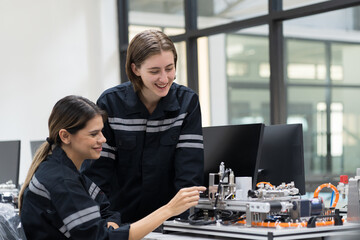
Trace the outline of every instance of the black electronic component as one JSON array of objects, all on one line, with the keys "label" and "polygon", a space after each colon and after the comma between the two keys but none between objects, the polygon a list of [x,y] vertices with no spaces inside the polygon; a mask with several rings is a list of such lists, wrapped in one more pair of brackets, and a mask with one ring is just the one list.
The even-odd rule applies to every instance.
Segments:
[{"label": "black electronic component", "polygon": [[282,206],[280,202],[270,202],[270,206],[271,212],[281,212]]}]

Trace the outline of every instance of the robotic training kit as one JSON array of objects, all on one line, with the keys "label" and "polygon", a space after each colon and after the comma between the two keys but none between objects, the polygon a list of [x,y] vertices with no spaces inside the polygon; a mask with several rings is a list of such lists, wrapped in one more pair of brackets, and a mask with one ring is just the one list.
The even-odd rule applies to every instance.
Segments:
[{"label": "robotic training kit", "polygon": [[[209,173],[209,180],[208,193],[206,197],[201,197],[193,213],[189,216],[188,220],[176,220],[172,222],[169,221],[164,224],[164,230],[175,231],[191,230],[200,233],[206,228],[205,233],[217,235],[219,231],[226,236],[235,226],[239,229],[295,229],[299,231],[306,229],[319,229],[328,227],[348,225],[352,226],[359,227],[360,219],[359,192],[360,192],[360,169],[357,170],[357,176],[348,180],[346,176],[342,176],[338,188],[330,183],[326,183],[321,185],[315,190],[313,198],[307,199],[303,199],[300,194],[294,183],[283,183],[277,187],[268,182],[260,182],[256,184],[257,190],[252,190],[251,177],[235,177],[232,169],[226,169],[224,163],[220,164],[218,173]],[[324,188],[332,188],[335,199],[331,202],[331,207],[325,207],[323,199],[319,197],[319,192]],[[339,209],[335,209],[340,196],[348,196],[348,215],[341,215]],[[215,183],[218,177],[218,184]]]}]

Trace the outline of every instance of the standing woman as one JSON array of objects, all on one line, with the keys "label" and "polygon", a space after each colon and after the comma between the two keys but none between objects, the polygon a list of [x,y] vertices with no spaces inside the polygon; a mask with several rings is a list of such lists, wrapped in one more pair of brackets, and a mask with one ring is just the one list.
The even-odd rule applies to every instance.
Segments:
[{"label": "standing woman", "polygon": [[84,173],[97,184],[106,194],[110,200],[112,209],[121,212],[122,218],[127,222],[134,222],[161,206],[172,198],[180,188],[201,185],[203,181],[203,143],[200,106],[197,94],[187,87],[174,83],[175,77],[177,57],[175,46],[168,36],[158,30],[146,30],[136,35],[130,43],[127,51],[126,72],[130,81],[106,90],[99,98],[97,104],[108,113],[108,121],[105,125],[103,133],[107,139],[107,143],[103,145],[100,159],[89,166],[84,166]]},{"label": "standing woman", "polygon": [[119,212],[109,212],[109,202],[101,190],[91,181],[78,171],[84,159],[98,159],[102,150],[102,145],[106,140],[102,134],[103,122],[106,113],[88,99],[77,96],[67,96],[56,103],[48,120],[49,134],[47,141],[40,148],[35,156],[19,195],[19,204],[21,220],[26,236],[28,240],[37,239],[92,239],[96,240],[107,239],[140,239],[157,227],[168,218],[178,214],[190,207],[196,205],[199,198],[198,191],[203,191],[204,187],[196,187],[183,189],[167,204],[139,221],[132,224],[121,224]]}]

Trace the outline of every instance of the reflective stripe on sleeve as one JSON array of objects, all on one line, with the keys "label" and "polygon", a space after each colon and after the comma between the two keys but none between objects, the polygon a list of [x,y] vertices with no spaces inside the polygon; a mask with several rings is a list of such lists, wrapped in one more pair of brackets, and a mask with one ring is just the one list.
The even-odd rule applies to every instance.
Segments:
[{"label": "reflective stripe on sleeve", "polygon": [[60,232],[64,234],[65,237],[70,238],[71,237],[70,233],[67,229],[65,225],[63,225],[59,230]]},{"label": "reflective stripe on sleeve", "polygon": [[176,148],[196,148],[203,149],[203,144],[201,143],[194,143],[190,142],[187,142],[183,143],[178,143],[176,146]]},{"label": "reflective stripe on sleeve", "polygon": [[180,135],[179,138],[179,140],[198,140],[203,141],[203,137],[202,135],[188,134],[183,134],[185,135]]},{"label": "reflective stripe on sleeve", "polygon": [[46,198],[50,200],[50,195],[49,191],[45,188],[45,186],[41,184],[35,176],[34,174],[29,184],[29,190],[34,193],[41,196]]},{"label": "reflective stripe on sleeve", "polygon": [[92,199],[95,199],[98,194],[100,190],[100,188],[94,183],[92,183],[90,187],[88,192]]},{"label": "reflective stripe on sleeve", "polygon": [[116,148],[111,146],[106,143],[103,143],[102,146],[103,149],[107,149],[112,151],[116,151]]},{"label": "reflective stripe on sleeve", "polygon": [[184,113],[177,116],[178,117],[168,119],[160,120],[152,120],[148,121],[147,125],[150,126],[155,126],[168,125],[172,124],[177,121],[182,120],[186,117],[187,113]]},{"label": "reflective stripe on sleeve", "polygon": [[114,118],[108,118],[109,123],[111,123],[126,124],[131,125],[142,125],[146,124],[147,120],[145,119],[127,119],[112,117]]},{"label": "reflective stripe on sleeve", "polygon": [[74,213],[63,219],[63,221],[65,225],[69,232],[70,231],[75,227],[76,227],[82,224],[90,221],[94,219],[102,217],[100,215],[99,206],[96,205],[79,211]]},{"label": "reflective stripe on sleeve", "polygon": [[124,125],[110,124],[110,127],[115,130],[132,131],[144,131],[146,130],[146,126],[130,126]]},{"label": "reflective stripe on sleeve", "polygon": [[101,151],[100,155],[103,157],[107,157],[112,159],[115,160],[115,154],[109,152]]},{"label": "reflective stripe on sleeve", "polygon": [[183,122],[182,120],[180,121],[174,122],[173,124],[165,126],[155,127],[148,127],[146,130],[146,132],[160,132],[165,131],[173,127],[177,126],[181,126]]},{"label": "reflective stripe on sleeve", "polygon": [[140,131],[153,132],[160,132],[165,131],[173,127],[180,126],[182,125],[184,120],[188,113],[182,113],[176,117],[162,120],[157,120],[137,119],[131,119],[113,118],[109,118],[109,123],[110,127],[114,130],[131,131],[136,132]]}]

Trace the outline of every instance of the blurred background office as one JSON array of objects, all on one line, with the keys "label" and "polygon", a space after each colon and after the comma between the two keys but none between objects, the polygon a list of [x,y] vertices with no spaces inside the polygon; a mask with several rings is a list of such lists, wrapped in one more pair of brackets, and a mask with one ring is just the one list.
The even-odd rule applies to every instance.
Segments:
[{"label": "blurred background office", "polygon": [[21,140],[21,158],[19,182],[22,183],[31,161],[30,142],[47,138],[47,120],[52,107],[57,100],[66,95],[77,94],[96,101],[103,90],[127,80],[124,70],[127,43],[137,33],[147,28],[161,29],[175,41],[179,56],[176,82],[190,87],[199,93],[203,116],[203,126],[255,123],[275,124],[282,123],[303,123],[306,179],[309,191],[323,182],[337,183],[341,174],[353,176],[360,163],[360,80],[360,0],[156,0],[31,0],[0,0],[0,113],[0,140]]}]

